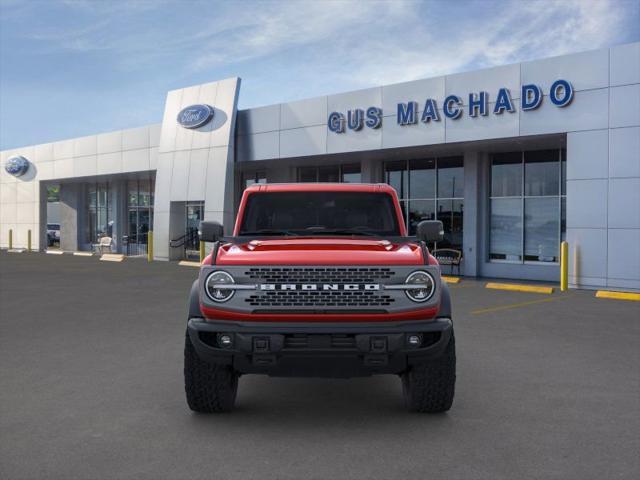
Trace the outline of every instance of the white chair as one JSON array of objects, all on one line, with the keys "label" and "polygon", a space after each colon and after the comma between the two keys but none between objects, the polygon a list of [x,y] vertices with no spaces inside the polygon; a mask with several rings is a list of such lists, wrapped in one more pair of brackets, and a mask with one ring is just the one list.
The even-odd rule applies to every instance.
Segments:
[{"label": "white chair", "polygon": [[111,253],[112,244],[113,242],[112,237],[105,236],[100,238],[97,247],[99,254],[103,254],[105,249],[107,249],[107,253]]}]

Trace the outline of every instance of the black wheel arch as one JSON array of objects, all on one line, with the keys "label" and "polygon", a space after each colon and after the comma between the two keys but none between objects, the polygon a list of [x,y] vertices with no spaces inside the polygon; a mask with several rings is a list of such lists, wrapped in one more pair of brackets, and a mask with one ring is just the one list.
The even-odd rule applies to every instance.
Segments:
[{"label": "black wheel arch", "polygon": [[189,314],[188,318],[204,318],[200,309],[199,294],[199,281],[197,278],[193,283],[190,291],[189,304]]},{"label": "black wheel arch", "polygon": [[441,280],[442,289],[440,307],[437,316],[438,318],[445,317],[452,319],[452,310],[450,293],[448,285],[444,280]]}]

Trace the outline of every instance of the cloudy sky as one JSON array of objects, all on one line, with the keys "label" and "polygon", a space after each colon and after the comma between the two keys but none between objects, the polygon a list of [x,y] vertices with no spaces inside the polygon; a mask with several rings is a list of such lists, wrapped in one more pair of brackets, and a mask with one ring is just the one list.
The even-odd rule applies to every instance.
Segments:
[{"label": "cloudy sky", "polygon": [[362,1],[324,0],[257,1],[141,0],[0,0],[0,150],[160,122],[167,90],[234,76],[242,77],[240,108],[279,102],[597,48],[640,40],[640,0],[560,0]]}]

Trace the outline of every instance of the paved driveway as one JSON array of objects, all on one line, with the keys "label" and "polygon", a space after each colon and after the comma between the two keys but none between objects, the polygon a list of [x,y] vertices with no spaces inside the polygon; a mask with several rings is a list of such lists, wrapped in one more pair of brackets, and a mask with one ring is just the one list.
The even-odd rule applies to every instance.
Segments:
[{"label": "paved driveway", "polygon": [[182,354],[187,293],[197,269],[171,264],[130,259],[120,264],[99,262],[95,258],[0,253],[0,478],[94,479],[303,479],[379,478],[384,479],[484,479],[567,478],[581,479],[637,478],[640,474],[640,304],[631,302],[595,299],[592,292],[544,295],[485,290],[482,283],[466,280],[452,288],[458,352],[458,379],[455,403],[449,414],[430,416],[404,412],[399,379],[390,376],[348,380],[274,379],[252,376],[241,378],[237,411],[226,415],[206,416],[190,413],[183,398]]}]

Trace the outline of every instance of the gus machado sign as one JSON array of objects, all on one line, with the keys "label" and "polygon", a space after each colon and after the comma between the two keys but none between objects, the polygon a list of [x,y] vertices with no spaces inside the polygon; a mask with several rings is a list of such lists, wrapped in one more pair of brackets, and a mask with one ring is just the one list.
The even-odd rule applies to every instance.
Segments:
[{"label": "gus machado sign", "polygon": [[[468,101],[466,106],[459,95],[450,95],[445,98],[440,107],[436,99],[430,98],[426,99],[420,115],[418,101],[410,101],[397,104],[396,122],[400,125],[406,125],[417,124],[419,120],[425,124],[442,121],[442,115],[453,120],[460,118],[465,110],[470,117],[486,116],[490,114],[499,115],[517,112],[508,88],[500,88],[497,93],[493,107],[489,108],[489,94],[484,91],[468,94]],[[365,126],[376,130],[382,126],[383,112],[379,107],[371,106],[365,110],[357,108],[346,112],[331,112],[328,117],[327,127],[330,131],[338,134],[345,133],[347,129],[355,131],[362,130]],[[560,78],[552,84],[548,93],[549,101],[556,107],[562,108],[567,106],[572,102],[574,90],[571,83]],[[538,85],[531,84],[521,86],[520,108],[523,112],[538,109],[543,102],[544,92]]]}]

